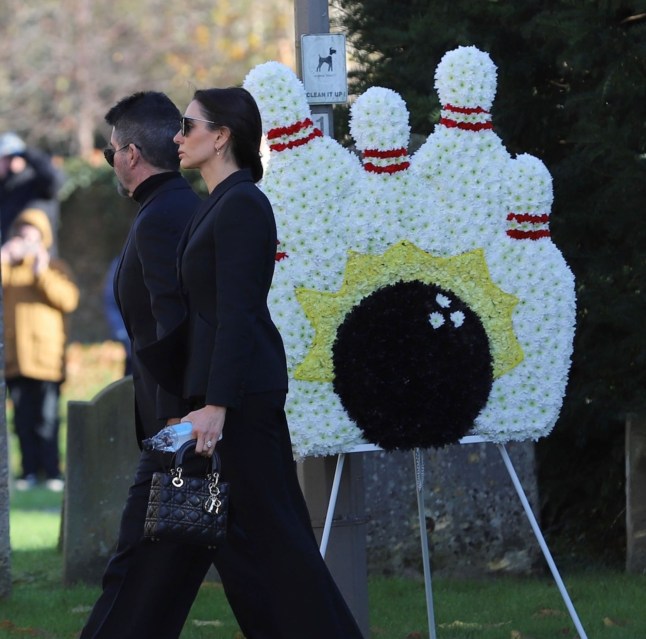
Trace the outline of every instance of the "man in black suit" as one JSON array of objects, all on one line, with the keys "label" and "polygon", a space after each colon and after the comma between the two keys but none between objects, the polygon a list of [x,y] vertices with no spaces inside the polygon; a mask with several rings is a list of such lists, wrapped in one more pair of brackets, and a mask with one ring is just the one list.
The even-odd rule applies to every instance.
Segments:
[{"label": "man in black suit", "polygon": [[[185,312],[179,288],[176,266],[177,245],[200,200],[179,172],[179,156],[173,138],[179,127],[180,112],[166,95],[155,92],[140,92],[125,98],[109,110],[105,117],[112,130],[110,145],[104,152],[106,160],[114,169],[120,193],[133,199],[141,206],[118,259],[114,280],[114,291],[131,343],[133,381],[135,390],[135,425],[138,444],[188,412],[184,401],[160,388],[138,358],[137,351],[162,337],[183,319]],[[143,527],[152,474],[168,466],[167,454],[143,451],[124,509],[116,552],[110,561],[103,578],[103,590],[81,634],[82,639],[143,639],[150,637],[178,636],[196,592],[210,564],[209,556],[203,551],[165,543],[142,543]],[[184,592],[178,593],[173,584],[180,577]],[[146,606],[145,601],[156,601],[156,606]],[[150,599],[140,596],[144,590]]]}]

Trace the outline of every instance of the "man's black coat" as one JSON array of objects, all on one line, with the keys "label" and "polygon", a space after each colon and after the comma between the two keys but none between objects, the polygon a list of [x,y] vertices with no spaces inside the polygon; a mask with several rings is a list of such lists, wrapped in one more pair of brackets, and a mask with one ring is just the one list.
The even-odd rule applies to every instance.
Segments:
[{"label": "man's black coat", "polygon": [[160,430],[167,418],[182,416],[187,413],[185,403],[178,397],[158,388],[156,381],[139,359],[138,350],[154,342],[182,321],[185,312],[177,277],[177,246],[200,201],[187,182],[178,172],[168,172],[151,177],[138,187],[133,196],[141,206],[124,245],[115,274],[114,285],[115,297],[132,343],[132,367],[135,392],[135,413],[138,442]]}]

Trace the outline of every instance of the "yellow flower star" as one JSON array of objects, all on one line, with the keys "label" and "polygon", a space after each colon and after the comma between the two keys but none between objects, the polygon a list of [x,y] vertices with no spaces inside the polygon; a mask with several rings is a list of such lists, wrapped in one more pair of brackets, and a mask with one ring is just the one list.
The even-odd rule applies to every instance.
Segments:
[{"label": "yellow flower star", "polygon": [[338,292],[330,293],[304,288],[296,288],[296,296],[315,331],[313,342],[305,358],[294,372],[295,379],[316,382],[331,382],[334,378],[332,351],[338,328],[351,309],[376,290],[397,282],[419,281],[451,291],[472,309],[479,318],[488,336],[493,362],[493,375],[497,378],[514,368],[523,360],[523,352],[514,332],[512,317],[518,298],[503,291],[491,280],[482,248],[452,257],[438,257],[425,252],[410,241],[404,240],[394,245],[381,255],[370,255],[349,251],[343,282]]}]

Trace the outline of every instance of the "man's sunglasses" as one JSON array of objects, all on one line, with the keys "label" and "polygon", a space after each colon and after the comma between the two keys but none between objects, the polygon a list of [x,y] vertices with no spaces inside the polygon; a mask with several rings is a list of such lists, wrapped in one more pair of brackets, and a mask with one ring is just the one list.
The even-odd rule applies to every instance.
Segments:
[{"label": "man's sunglasses", "polygon": [[182,116],[180,120],[180,130],[181,134],[185,137],[189,134],[194,125],[193,124],[194,121],[198,121],[212,124],[216,124],[215,122],[204,119],[186,116]]},{"label": "man's sunglasses", "polygon": [[[115,154],[129,147],[131,143],[129,143],[116,150],[110,147],[104,148],[103,152],[105,159],[110,166],[114,168],[114,160]],[[135,147],[139,148],[136,144]]]}]

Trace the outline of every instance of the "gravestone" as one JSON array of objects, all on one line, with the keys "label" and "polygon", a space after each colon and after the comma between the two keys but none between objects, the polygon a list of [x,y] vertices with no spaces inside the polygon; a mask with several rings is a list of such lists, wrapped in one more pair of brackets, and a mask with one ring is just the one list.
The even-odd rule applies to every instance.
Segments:
[{"label": "gravestone", "polygon": [[63,516],[63,581],[66,585],[76,582],[99,583],[107,562],[115,549],[120,521],[127,494],[139,459],[139,451],[136,440],[134,422],[134,393],[132,378],[128,376],[108,386],[90,401],[68,401],[67,466]]}]

